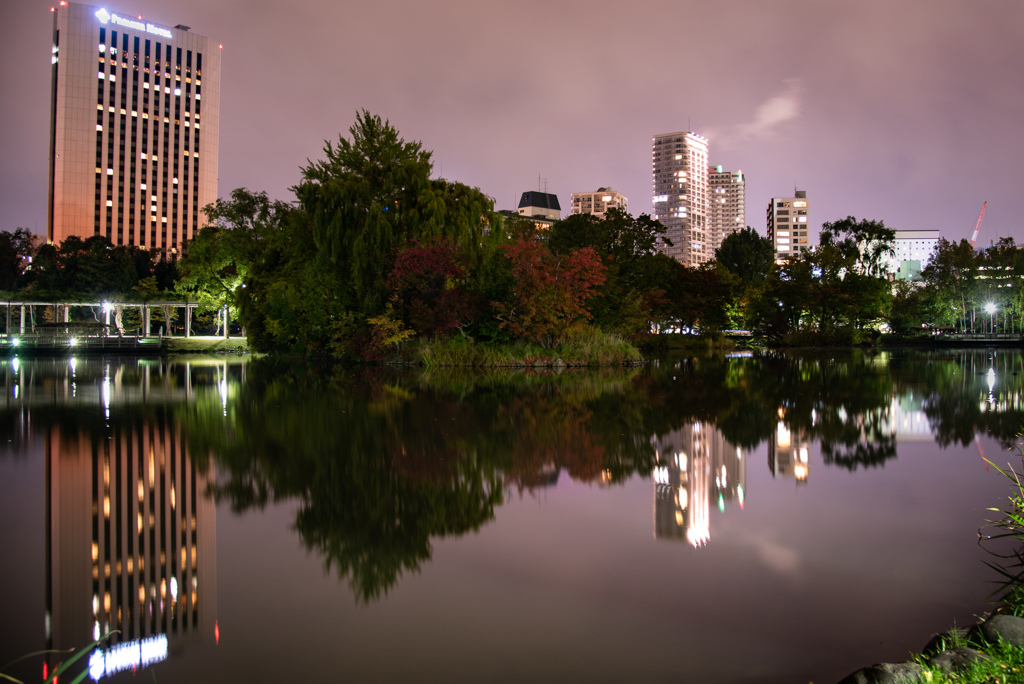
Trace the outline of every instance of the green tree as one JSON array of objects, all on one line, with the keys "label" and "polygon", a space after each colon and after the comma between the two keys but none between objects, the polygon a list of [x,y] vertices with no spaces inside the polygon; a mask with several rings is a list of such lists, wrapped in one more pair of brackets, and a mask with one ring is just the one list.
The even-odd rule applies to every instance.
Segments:
[{"label": "green tree", "polygon": [[442,180],[431,180],[431,154],[418,142],[406,142],[389,122],[364,110],[357,114],[356,123],[350,128],[351,140],[340,137],[337,143],[325,142],[323,161],[311,162],[302,169],[302,181],[293,188],[301,206],[311,217],[313,237],[317,248],[325,253],[332,267],[338,270],[346,287],[339,293],[345,309],[370,317],[381,312],[387,300],[385,282],[391,258],[409,241],[446,235],[466,251],[471,264],[477,265],[482,237],[489,224],[494,203],[475,188]]},{"label": "green tree", "polygon": [[774,263],[775,256],[774,247],[771,240],[761,237],[752,227],[748,226],[727,236],[715,253],[715,259],[725,270],[719,275],[729,286],[731,295],[730,300],[726,305],[726,314],[732,327],[750,327],[744,313],[753,290],[763,285]]},{"label": "green tree", "polygon": [[774,248],[770,239],[761,237],[752,227],[748,226],[727,236],[715,253],[715,260],[721,264],[732,274],[738,278],[744,291],[762,285],[769,273],[774,262]]},{"label": "green tree", "polygon": [[823,245],[827,242],[839,246],[848,252],[856,247],[859,254],[856,264],[857,272],[873,277],[883,277],[888,275],[887,266],[895,255],[894,245],[895,237],[895,229],[887,228],[882,221],[858,220],[853,215],[837,221],[823,223],[819,240]]},{"label": "green tree", "polygon": [[282,225],[295,209],[284,202],[271,200],[265,192],[252,192],[242,187],[232,191],[229,199],[220,198],[203,209],[208,223],[185,247],[176,289],[180,295],[197,301],[203,308],[212,309],[225,305],[234,307],[238,302],[236,293],[248,275],[254,263],[263,257],[264,248],[271,235],[281,231]]},{"label": "green tree", "polygon": [[22,289],[28,285],[30,275],[29,271],[34,253],[33,244],[33,234],[26,228],[17,228],[13,233],[6,231],[0,232],[0,290],[14,292]]},{"label": "green tree", "polygon": [[980,265],[973,248],[965,238],[957,244],[940,238],[928,264],[922,271],[922,277],[926,284],[929,314],[935,325],[943,326],[957,325],[961,330],[973,329],[973,315],[975,308],[975,287]]}]

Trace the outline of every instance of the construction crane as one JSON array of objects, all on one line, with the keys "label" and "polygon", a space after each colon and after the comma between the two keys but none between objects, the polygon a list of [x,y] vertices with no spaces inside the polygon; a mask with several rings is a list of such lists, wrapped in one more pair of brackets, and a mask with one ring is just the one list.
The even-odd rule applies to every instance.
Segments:
[{"label": "construction crane", "polygon": [[973,248],[978,235],[987,204],[986,200],[983,205],[975,226],[972,237],[970,241],[970,246]]}]

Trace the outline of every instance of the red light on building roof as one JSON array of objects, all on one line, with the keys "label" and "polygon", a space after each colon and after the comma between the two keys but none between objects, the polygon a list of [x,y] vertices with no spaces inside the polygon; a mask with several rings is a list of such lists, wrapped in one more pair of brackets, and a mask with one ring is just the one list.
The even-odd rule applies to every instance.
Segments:
[{"label": "red light on building roof", "polygon": [[61,0],[60,5],[62,7],[67,5],[67,4],[66,0]]},{"label": "red light on building roof", "polygon": [[221,44],[218,45],[219,49],[223,49],[223,45]]},{"label": "red light on building roof", "polygon": [[138,19],[141,21],[143,17],[141,16],[143,15],[138,15]]}]

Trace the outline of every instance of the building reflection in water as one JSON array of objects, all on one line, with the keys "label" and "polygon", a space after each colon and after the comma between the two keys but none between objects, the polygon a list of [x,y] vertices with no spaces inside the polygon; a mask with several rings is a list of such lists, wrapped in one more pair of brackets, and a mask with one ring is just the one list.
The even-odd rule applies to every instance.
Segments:
[{"label": "building reflection in water", "polygon": [[[152,418],[131,420],[98,430],[73,432],[54,426],[46,434],[47,559],[46,631],[49,650],[77,649],[116,630],[89,658],[89,674],[94,679],[155,663],[191,643],[219,640],[216,612],[216,525],[214,501],[204,494],[213,482],[213,469],[199,470],[190,457],[182,435],[169,413]],[[118,390],[105,378],[103,403],[109,408],[109,397]]]},{"label": "building reflection in water", "polygon": [[808,480],[810,461],[809,457],[810,443],[800,431],[792,432],[785,422],[785,412],[784,408],[778,408],[778,420],[774,439],[768,441],[768,466],[773,477],[781,477],[794,478],[798,484],[806,484]]},{"label": "building reflection in water", "polygon": [[710,509],[713,501],[723,511],[726,501],[737,501],[743,507],[746,485],[746,464],[743,452],[726,441],[719,430],[711,423],[695,422],[653,440],[658,461],[654,471],[654,535],[656,539],[685,540],[695,547],[703,546],[710,540]]}]

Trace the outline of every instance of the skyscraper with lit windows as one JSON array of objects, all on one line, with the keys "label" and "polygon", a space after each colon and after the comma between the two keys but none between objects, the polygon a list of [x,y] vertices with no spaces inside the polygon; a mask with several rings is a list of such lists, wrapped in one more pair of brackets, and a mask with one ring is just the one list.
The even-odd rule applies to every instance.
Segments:
[{"label": "skyscraper with lit windows", "polygon": [[708,241],[710,198],[708,182],[708,139],[693,132],[677,132],[654,136],[652,143],[653,216],[666,227],[665,236],[672,245],[660,241],[659,248],[661,252],[688,266],[695,267],[714,258],[714,250]]},{"label": "skyscraper with lit windows", "polygon": [[220,45],[181,26],[168,27],[109,9],[63,2],[53,8],[52,85],[47,239],[57,244],[72,235],[82,237],[105,236],[115,244],[160,249],[169,254],[175,252],[202,226],[202,208],[217,198],[220,68]]},{"label": "skyscraper with lit windows", "polygon": [[817,244],[817,236],[809,221],[809,202],[805,191],[795,190],[795,197],[772,197],[768,205],[766,218],[768,239],[772,241],[777,262],[781,262],[789,256],[797,257],[799,252],[808,250]]},{"label": "skyscraper with lit windows", "polygon": [[742,171],[727,171],[720,165],[709,167],[709,193],[711,198],[709,216],[709,243],[712,249],[712,258],[726,237],[745,227],[745,177]]}]

